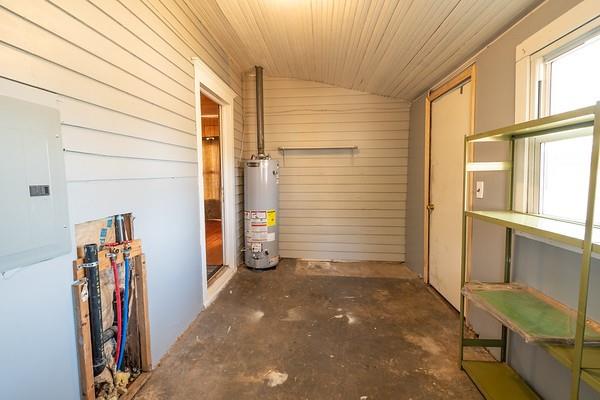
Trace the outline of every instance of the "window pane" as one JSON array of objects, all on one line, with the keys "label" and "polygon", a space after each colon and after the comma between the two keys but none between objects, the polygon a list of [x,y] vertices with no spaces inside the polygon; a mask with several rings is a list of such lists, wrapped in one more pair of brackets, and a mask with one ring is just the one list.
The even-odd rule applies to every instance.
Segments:
[{"label": "window pane", "polygon": [[[576,221],[584,222],[586,214],[590,157],[593,137],[589,136],[565,137],[565,139],[544,141],[541,145],[540,184],[538,212],[545,215]],[[595,104],[600,98],[600,39],[599,35],[577,47],[549,61],[550,65],[550,81],[549,106],[550,114],[555,114]],[[596,218],[596,223],[600,222],[600,216]]]},{"label": "window pane", "polygon": [[596,36],[577,48],[558,57],[551,61],[550,113],[555,114],[595,104],[600,98],[600,36]]},{"label": "window pane", "polygon": [[590,159],[592,144],[592,136],[584,136],[568,139],[551,141],[542,143],[541,148],[540,211],[541,214],[584,222],[586,213]]}]

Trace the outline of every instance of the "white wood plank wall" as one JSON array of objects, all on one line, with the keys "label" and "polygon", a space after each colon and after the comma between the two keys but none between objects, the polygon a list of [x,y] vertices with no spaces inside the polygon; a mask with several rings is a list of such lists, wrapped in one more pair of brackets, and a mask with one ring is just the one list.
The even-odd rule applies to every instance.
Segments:
[{"label": "white wood plank wall", "polygon": [[[264,82],[265,132],[265,149],[272,157],[280,160],[281,169],[280,190],[280,250],[282,256],[315,259],[405,261],[405,209],[406,205],[409,102],[331,86],[315,82],[265,76]],[[247,158],[256,151],[255,79],[251,74],[244,78],[244,153]],[[346,150],[322,151],[289,151],[284,156],[277,148],[281,146],[342,146],[355,145],[360,148],[353,152]]]},{"label": "white wood plank wall", "polygon": [[[153,353],[157,361],[201,309],[200,274],[196,151],[194,109],[194,69],[190,58],[198,56],[219,74],[239,94],[234,105],[236,157],[241,157],[243,128],[241,71],[204,27],[190,0],[94,0],[84,1],[62,0],[0,0],[0,77],[7,79],[0,87],[4,96],[14,89],[12,81],[52,92],[58,99],[62,122],[71,219],[73,224],[119,212],[138,211],[145,216],[137,222],[146,235],[144,245],[148,254]],[[166,233],[178,235],[186,239],[166,246]],[[238,168],[238,209],[242,208],[242,179]],[[86,194],[99,193],[95,198],[85,198]],[[241,219],[238,215],[237,223],[241,237]],[[115,191],[112,196],[107,195],[108,188]],[[11,284],[19,284],[17,277]]]}]

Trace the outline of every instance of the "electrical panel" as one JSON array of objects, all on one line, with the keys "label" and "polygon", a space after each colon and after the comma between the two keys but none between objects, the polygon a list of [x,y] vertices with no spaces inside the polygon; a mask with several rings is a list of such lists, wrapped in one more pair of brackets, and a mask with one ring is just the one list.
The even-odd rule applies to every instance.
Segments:
[{"label": "electrical panel", "polygon": [[60,117],[57,109],[0,95],[0,225],[0,272],[37,263],[70,252],[70,241],[64,160],[60,130]]}]

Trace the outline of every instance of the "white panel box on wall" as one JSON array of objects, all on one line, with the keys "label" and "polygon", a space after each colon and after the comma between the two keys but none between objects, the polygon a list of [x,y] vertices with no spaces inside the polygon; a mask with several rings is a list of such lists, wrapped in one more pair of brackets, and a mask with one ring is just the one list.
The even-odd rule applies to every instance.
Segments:
[{"label": "white panel box on wall", "polygon": [[59,110],[0,95],[0,197],[1,201],[0,214],[0,272],[37,263],[69,252],[70,240],[67,205],[64,159],[62,152]]}]

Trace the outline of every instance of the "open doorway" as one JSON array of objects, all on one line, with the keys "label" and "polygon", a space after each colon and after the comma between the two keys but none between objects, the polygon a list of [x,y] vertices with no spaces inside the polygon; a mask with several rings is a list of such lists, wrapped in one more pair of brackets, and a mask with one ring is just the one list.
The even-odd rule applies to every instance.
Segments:
[{"label": "open doorway", "polygon": [[[234,147],[234,100],[237,95],[212,69],[199,58],[193,58],[195,82],[195,105],[197,152],[198,166],[199,171],[198,176],[199,207],[201,244],[201,258],[202,300],[204,307],[208,307],[236,272],[239,259],[238,225],[236,221],[236,180],[235,171],[236,161]],[[218,114],[218,122],[220,165],[220,174],[221,189],[220,193],[221,215],[221,254],[223,267],[219,268],[210,268],[212,275],[209,283],[208,254],[205,209],[204,198],[204,142],[202,132],[202,120],[204,115],[208,116]],[[212,111],[205,99],[209,99],[213,102]]]},{"label": "open doorway", "polygon": [[204,194],[205,222],[205,236],[207,277],[209,285],[223,267],[223,192],[221,138],[220,106],[206,95],[201,94],[201,107],[202,147]]}]

